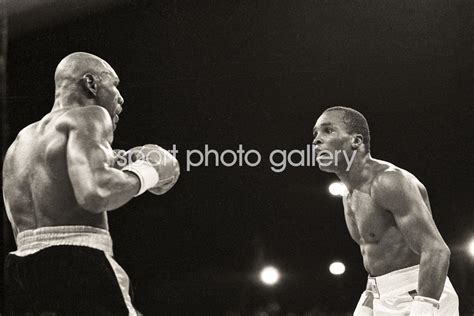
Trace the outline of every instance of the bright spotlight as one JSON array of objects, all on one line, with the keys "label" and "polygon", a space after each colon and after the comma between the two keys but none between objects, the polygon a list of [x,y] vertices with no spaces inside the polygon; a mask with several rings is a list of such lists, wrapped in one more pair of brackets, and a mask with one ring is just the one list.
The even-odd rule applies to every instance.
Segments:
[{"label": "bright spotlight", "polygon": [[344,273],[345,271],[345,266],[343,263],[339,262],[334,262],[330,264],[329,269],[330,273],[334,275],[340,275]]},{"label": "bright spotlight", "polygon": [[469,242],[468,250],[469,254],[474,257],[474,240],[471,240],[470,244]]},{"label": "bright spotlight", "polygon": [[279,270],[272,266],[268,266],[264,268],[263,268],[260,273],[260,278],[262,282],[266,285],[271,286],[275,284],[279,281],[280,277],[280,275]]},{"label": "bright spotlight", "polygon": [[329,191],[332,195],[337,196],[343,196],[347,191],[347,189],[345,185],[341,182],[335,182],[329,185]]}]

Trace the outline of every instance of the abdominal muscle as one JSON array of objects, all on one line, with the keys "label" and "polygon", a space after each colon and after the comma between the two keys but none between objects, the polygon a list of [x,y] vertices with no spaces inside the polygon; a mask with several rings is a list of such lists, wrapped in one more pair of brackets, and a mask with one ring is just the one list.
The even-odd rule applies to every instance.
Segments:
[{"label": "abdominal muscle", "polygon": [[375,277],[408,267],[416,265],[420,263],[420,257],[410,249],[404,240],[399,230],[394,226],[390,226],[385,232],[381,238],[377,241],[366,242],[362,240],[359,243],[365,269],[370,275]]}]

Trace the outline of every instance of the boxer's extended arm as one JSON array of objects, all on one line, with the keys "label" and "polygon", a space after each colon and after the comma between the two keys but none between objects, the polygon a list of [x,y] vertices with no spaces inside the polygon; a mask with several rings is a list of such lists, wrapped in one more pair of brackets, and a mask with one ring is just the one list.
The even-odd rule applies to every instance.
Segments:
[{"label": "boxer's extended arm", "polygon": [[91,212],[97,213],[116,209],[128,202],[138,192],[140,185],[138,178],[134,175],[116,169],[111,165],[113,153],[110,144],[113,138],[112,122],[108,114],[102,107],[88,107],[87,109],[81,108],[73,111],[67,121],[68,128],[67,157],[68,172],[77,201],[82,208]]},{"label": "boxer's extended arm", "polygon": [[434,222],[432,215],[424,201],[417,185],[415,181],[397,171],[386,172],[379,176],[375,180],[372,187],[372,195],[376,203],[388,210],[393,214],[396,223],[409,247],[416,253],[420,255],[420,268],[418,284],[418,295],[439,300],[443,289],[448,270],[449,264],[450,251],[438,230]]}]

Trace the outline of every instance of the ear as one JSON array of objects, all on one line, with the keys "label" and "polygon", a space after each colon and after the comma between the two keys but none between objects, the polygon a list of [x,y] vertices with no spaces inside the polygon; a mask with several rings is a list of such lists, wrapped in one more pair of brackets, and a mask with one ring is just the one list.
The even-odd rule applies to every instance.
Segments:
[{"label": "ear", "polygon": [[352,137],[352,145],[351,143],[352,149],[358,149],[363,143],[363,136],[360,134],[353,134]]},{"label": "ear", "polygon": [[85,89],[95,97],[97,94],[97,79],[94,75],[90,73],[85,73],[82,79]]}]

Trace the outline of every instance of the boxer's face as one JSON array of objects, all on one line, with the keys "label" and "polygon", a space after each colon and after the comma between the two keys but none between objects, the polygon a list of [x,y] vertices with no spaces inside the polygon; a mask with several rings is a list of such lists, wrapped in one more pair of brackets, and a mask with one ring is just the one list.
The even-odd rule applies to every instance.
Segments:
[{"label": "boxer's face", "polygon": [[352,139],[351,135],[347,132],[347,128],[344,122],[343,123],[344,112],[335,110],[333,111],[324,112],[318,119],[313,129],[313,134],[314,138],[313,143],[317,156],[317,160],[320,170],[328,172],[336,172],[347,168],[347,159],[345,159],[344,152],[347,157],[351,157],[352,153],[351,143]]},{"label": "boxer's face", "polygon": [[114,131],[116,127],[119,120],[119,115],[122,111],[122,105],[124,101],[118,89],[119,79],[113,70],[105,72],[101,73],[100,87],[97,97],[100,105],[104,107],[109,113],[113,121],[114,127]]}]

